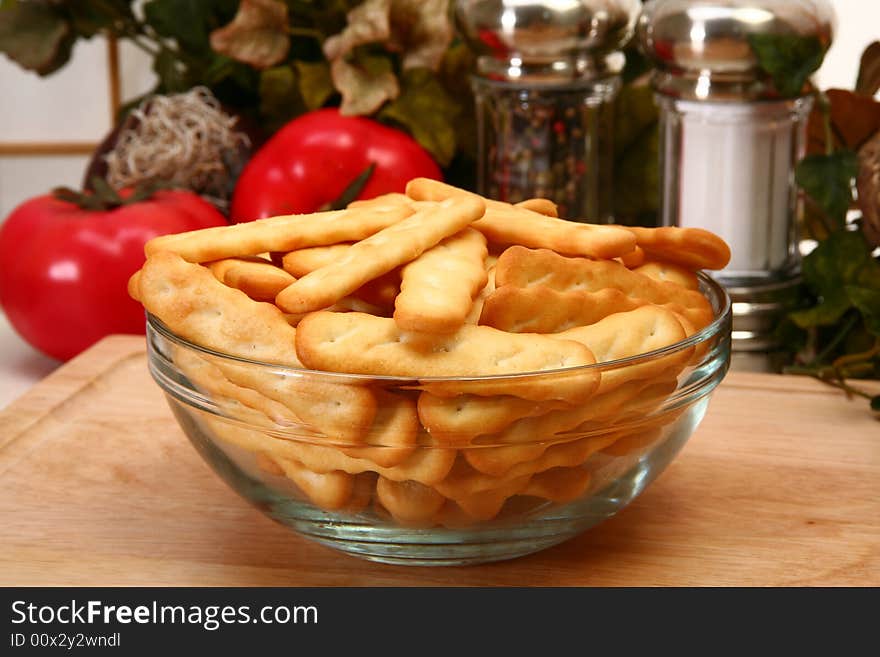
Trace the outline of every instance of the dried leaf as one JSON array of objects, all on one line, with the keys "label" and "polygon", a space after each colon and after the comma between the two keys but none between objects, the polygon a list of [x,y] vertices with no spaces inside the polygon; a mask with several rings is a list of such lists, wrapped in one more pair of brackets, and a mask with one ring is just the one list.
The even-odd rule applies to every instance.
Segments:
[{"label": "dried leaf", "polygon": [[359,54],[348,59],[340,58],[331,63],[331,75],[334,85],[343,97],[340,107],[340,114],[347,116],[373,114],[387,101],[395,99],[400,91],[397,79],[393,72],[391,62],[385,55]]},{"label": "dried leaf", "polygon": [[[880,103],[872,98],[841,89],[830,89],[825,94],[830,104],[831,125],[835,140],[834,147],[857,150],[880,129]],[[820,109],[816,108],[810,116],[808,127],[808,151],[811,155],[826,152],[824,121]]]},{"label": "dried leaf", "polygon": [[210,37],[211,47],[217,52],[260,69],[266,69],[284,61],[290,48],[290,38],[288,34],[288,10],[287,5],[277,0],[242,0],[233,21],[222,28],[212,31]]},{"label": "dried leaf", "polygon": [[368,114],[377,111],[385,101],[396,98],[399,92],[398,83],[391,69],[378,69],[367,58],[354,56],[360,47],[375,44],[387,50],[399,53],[403,70],[426,68],[437,71],[452,37],[452,29],[448,16],[447,0],[367,0],[347,13],[347,26],[339,33],[325,40],[323,47],[324,54],[330,63],[333,83],[343,98],[341,110],[343,114]]},{"label": "dried leaf", "polygon": [[402,67],[406,69],[424,67],[436,72],[453,37],[453,30],[449,17],[447,0],[393,0],[391,4],[391,36],[389,47],[402,52]]},{"label": "dried leaf", "polygon": [[859,172],[857,180],[858,196],[859,205],[862,212],[862,229],[867,240],[872,248],[880,247],[880,131],[862,147],[859,152]]},{"label": "dried leaf", "polygon": [[855,92],[869,96],[874,96],[880,89],[880,42],[874,42],[867,47],[862,56]]},{"label": "dried leaf", "polygon": [[390,36],[390,15],[391,0],[367,0],[362,4],[356,7],[347,14],[348,24],[342,32],[329,38],[324,42],[323,49],[325,55],[332,64],[346,57],[358,46],[376,42],[385,42]]}]

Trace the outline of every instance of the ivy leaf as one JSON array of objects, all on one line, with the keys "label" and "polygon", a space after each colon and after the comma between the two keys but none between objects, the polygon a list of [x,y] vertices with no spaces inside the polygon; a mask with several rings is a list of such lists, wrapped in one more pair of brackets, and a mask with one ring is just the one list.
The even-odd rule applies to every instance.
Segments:
[{"label": "ivy leaf", "polygon": [[259,91],[260,97],[260,114],[270,131],[275,131],[291,119],[305,111],[305,106],[299,92],[299,87],[296,73],[288,66],[281,66],[262,71],[260,75]]},{"label": "ivy leaf", "polygon": [[862,56],[860,63],[860,68],[855,91],[857,93],[872,97],[880,90],[880,41],[871,44],[867,47]]},{"label": "ivy leaf", "polygon": [[69,59],[75,37],[68,23],[52,3],[46,2],[28,1],[30,2],[13,2],[5,5],[0,11],[0,50],[22,67],[35,72],[41,76],[49,75],[63,66]]},{"label": "ivy leaf", "polygon": [[807,157],[798,164],[796,171],[796,181],[836,225],[843,226],[847,212],[852,202],[852,182],[858,173],[859,167],[857,155],[850,150],[842,150],[829,155],[812,155]]},{"label": "ivy leaf", "polygon": [[864,319],[865,326],[870,333],[880,338],[880,286],[872,288],[857,286],[846,286],[846,294],[853,304],[861,313]]},{"label": "ivy leaf", "polygon": [[773,34],[754,34],[749,36],[749,43],[757,58],[760,69],[770,75],[778,92],[785,97],[794,97],[800,95],[807,80],[821,65],[824,59],[826,49],[818,37],[805,37],[788,34],[779,35]]},{"label": "ivy leaf", "polygon": [[287,56],[290,46],[290,38],[288,32],[288,6],[277,0],[241,0],[238,11],[232,21],[227,25],[210,33],[210,44],[214,51],[250,65],[258,69],[266,69],[282,62]]},{"label": "ivy leaf", "polygon": [[313,110],[322,107],[335,92],[334,86],[330,76],[330,68],[325,61],[316,62],[296,61],[294,65],[298,78],[299,92],[308,110]]},{"label": "ivy leaf", "polygon": [[460,113],[460,107],[446,92],[433,72],[425,68],[418,68],[405,71],[401,80],[403,89],[399,97],[384,107],[378,115],[380,119],[394,121],[406,127],[412,135],[434,158],[443,167],[448,166],[456,152],[456,122]]},{"label": "ivy leaf", "polygon": [[[791,314],[792,320],[802,328],[834,325],[852,307],[871,309],[871,304],[880,292],[880,263],[871,257],[870,250],[861,232],[840,230],[833,233],[812,252],[804,258],[802,272],[805,285],[818,299],[817,306]],[[875,305],[871,316],[875,317],[880,311]]]}]

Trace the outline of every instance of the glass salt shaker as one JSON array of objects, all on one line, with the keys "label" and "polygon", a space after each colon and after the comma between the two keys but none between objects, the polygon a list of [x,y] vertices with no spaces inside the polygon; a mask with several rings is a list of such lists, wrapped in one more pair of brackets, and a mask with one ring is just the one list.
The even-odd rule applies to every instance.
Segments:
[{"label": "glass salt shaker", "polygon": [[639,0],[457,0],[455,10],[458,29],[477,54],[477,69],[472,81],[475,94],[478,135],[478,192],[488,197],[515,203],[534,197],[547,197],[558,204],[560,216],[575,220],[606,223],[612,220],[613,116],[612,105],[621,85],[619,74],[625,61],[620,49],[632,35],[639,7]]},{"label": "glass salt shaker", "polygon": [[827,49],[832,39],[834,14],[827,0],[652,0],[645,4],[638,23],[639,44],[654,63],[653,83],[660,112],[662,224],[706,228],[722,236],[731,245],[732,262],[716,276],[734,300],[733,351],[757,355],[749,364],[761,369],[773,369],[761,355],[776,346],[773,333],[782,316],[796,304],[800,262],[799,242],[802,205],[795,181],[794,169],[806,150],[806,123],[813,104],[812,96],[782,97],[769,77],[761,73],[750,40],[754,34],[818,40]]}]

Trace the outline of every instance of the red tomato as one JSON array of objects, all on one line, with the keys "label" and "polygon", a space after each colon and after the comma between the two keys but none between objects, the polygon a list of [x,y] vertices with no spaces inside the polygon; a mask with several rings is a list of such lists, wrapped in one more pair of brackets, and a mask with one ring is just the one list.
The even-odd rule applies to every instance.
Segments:
[{"label": "red tomato", "polygon": [[33,198],[17,207],[0,227],[0,304],[17,332],[30,344],[47,355],[62,360],[70,359],[104,336],[115,333],[144,333],[144,310],[127,295],[127,280],[144,262],[143,244],[155,236],[226,224],[225,217],[210,204],[193,193],[175,190],[157,192],[151,199],[103,211],[90,211],[48,195]]},{"label": "red tomato", "polygon": [[313,111],[294,119],[277,132],[252,158],[244,168],[235,188],[230,211],[233,222],[248,221],[275,215],[314,212],[324,205],[338,199],[348,185],[372,163],[377,165],[358,198],[365,199],[392,192],[404,192],[407,181],[416,177],[443,178],[440,169],[427,152],[413,139],[402,131],[388,127],[368,118],[343,116],[333,108]]}]

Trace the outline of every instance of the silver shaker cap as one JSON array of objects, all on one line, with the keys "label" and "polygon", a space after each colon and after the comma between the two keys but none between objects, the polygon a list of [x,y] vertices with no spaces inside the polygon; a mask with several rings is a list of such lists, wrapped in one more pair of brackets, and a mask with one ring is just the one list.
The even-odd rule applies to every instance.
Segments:
[{"label": "silver shaker cap", "polygon": [[657,91],[671,96],[704,100],[755,100],[778,97],[771,80],[762,75],[749,41],[751,35],[783,35],[817,39],[827,48],[831,43],[835,26],[834,11],[827,0],[652,0],[645,4],[637,28],[640,47],[656,66],[654,81]]},{"label": "silver shaker cap", "polygon": [[455,17],[458,30],[478,55],[477,74],[507,82],[525,81],[537,83],[552,83],[599,77],[619,71],[623,64],[622,54],[618,52],[632,36],[640,5],[638,0],[456,0]]}]

